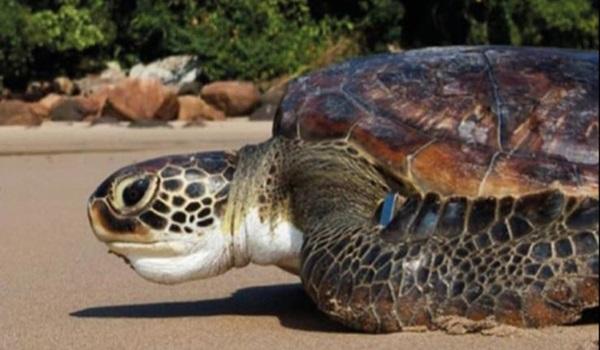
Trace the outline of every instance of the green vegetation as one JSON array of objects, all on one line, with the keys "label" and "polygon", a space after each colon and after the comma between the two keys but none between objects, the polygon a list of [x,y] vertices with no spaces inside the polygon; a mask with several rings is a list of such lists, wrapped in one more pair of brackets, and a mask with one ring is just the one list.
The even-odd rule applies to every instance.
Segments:
[{"label": "green vegetation", "polygon": [[108,60],[117,60],[126,66],[174,54],[191,53],[200,56],[206,80],[234,78],[264,81],[283,75],[293,75],[310,68],[353,55],[433,45],[466,44],[493,44],[536,45],[598,49],[598,0],[419,0],[368,0],[346,1],[320,0],[130,0],[0,0],[0,82],[13,87],[22,86],[32,79],[44,79],[60,74],[76,76],[98,69]]}]

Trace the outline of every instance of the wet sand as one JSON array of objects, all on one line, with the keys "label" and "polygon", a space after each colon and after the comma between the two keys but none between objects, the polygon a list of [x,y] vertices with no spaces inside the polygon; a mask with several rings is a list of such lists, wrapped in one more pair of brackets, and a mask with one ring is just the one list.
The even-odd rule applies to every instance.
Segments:
[{"label": "wet sand", "polygon": [[554,327],[541,330],[520,330],[507,336],[487,336],[479,334],[454,336],[439,332],[368,335],[351,332],[330,321],[319,313],[304,294],[297,278],[273,267],[252,266],[230,272],[217,278],[174,286],[162,286],[143,281],[119,259],[107,254],[106,248],[93,237],[87,223],[85,204],[90,193],[103,178],[118,167],[151,157],[174,153],[237,147],[269,138],[270,123],[237,120],[221,123],[210,123],[204,128],[177,128],[133,129],[123,127],[52,124],[40,128],[0,127],[0,349],[265,349],[309,348],[330,349],[529,349],[598,349],[598,324],[591,321],[575,326]]}]

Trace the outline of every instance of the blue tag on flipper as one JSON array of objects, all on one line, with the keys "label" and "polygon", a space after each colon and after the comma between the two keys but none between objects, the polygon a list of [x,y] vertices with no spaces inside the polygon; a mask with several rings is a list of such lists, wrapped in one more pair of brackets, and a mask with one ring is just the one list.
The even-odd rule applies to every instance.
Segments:
[{"label": "blue tag on flipper", "polygon": [[395,193],[391,192],[385,196],[383,205],[379,222],[380,226],[386,227],[391,221],[393,217],[395,205],[396,197]]}]

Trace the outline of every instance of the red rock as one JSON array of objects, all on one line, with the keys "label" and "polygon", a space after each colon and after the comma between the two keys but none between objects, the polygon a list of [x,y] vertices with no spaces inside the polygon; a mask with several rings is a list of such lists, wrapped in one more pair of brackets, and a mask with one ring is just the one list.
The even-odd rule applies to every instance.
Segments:
[{"label": "red rock", "polygon": [[42,124],[42,117],[34,112],[32,107],[36,104],[15,100],[5,100],[0,102],[0,125],[19,125],[34,126]]},{"label": "red rock", "polygon": [[86,96],[89,99],[93,101],[100,106],[101,111],[105,105],[112,87],[105,87],[105,88],[98,90],[93,93]]},{"label": "red rock", "polygon": [[258,89],[252,82],[228,81],[222,81],[209,84],[204,86],[201,91],[201,97],[210,104],[224,111],[226,115],[232,116],[247,115],[251,113],[256,108],[260,101],[260,94]]},{"label": "red rock", "polygon": [[120,82],[113,88],[108,90],[106,102],[102,111],[102,115],[115,117],[125,120],[134,121],[155,119],[160,120],[171,120],[177,118],[178,108],[178,103],[176,93],[171,89],[167,88],[157,81],[148,79],[137,79],[129,78]]},{"label": "red rock", "polygon": [[178,98],[179,106],[178,120],[186,121],[189,122],[201,120],[224,120],[225,116],[224,112],[216,108],[205,102],[202,98],[194,96],[181,96]]},{"label": "red rock", "polygon": [[62,101],[63,97],[57,94],[52,93],[47,95],[36,103],[31,104],[30,106],[33,113],[39,116],[43,119],[48,119],[50,112],[54,106]]}]

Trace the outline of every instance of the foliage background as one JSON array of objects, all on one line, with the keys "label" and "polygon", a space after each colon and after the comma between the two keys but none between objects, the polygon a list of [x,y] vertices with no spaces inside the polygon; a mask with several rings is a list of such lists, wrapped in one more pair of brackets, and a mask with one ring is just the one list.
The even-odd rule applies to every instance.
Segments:
[{"label": "foliage background", "polygon": [[126,67],[138,62],[146,62],[172,54],[189,53],[198,55],[206,80],[227,79],[247,79],[257,81],[267,81],[282,75],[291,75],[350,56],[433,45],[482,44],[500,44],[567,47],[598,49],[598,0],[355,0],[204,0],[0,0],[0,84],[19,89],[32,79],[45,79],[61,74],[76,77],[101,68],[107,60],[116,60]]}]

